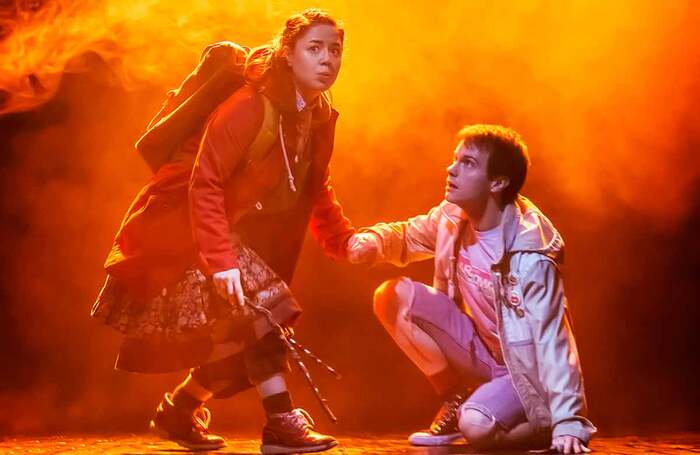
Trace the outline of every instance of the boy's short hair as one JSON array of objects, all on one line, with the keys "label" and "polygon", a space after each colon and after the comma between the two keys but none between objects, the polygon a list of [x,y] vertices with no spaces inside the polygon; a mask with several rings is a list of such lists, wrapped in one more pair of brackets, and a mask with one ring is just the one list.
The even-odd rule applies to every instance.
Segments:
[{"label": "boy's short hair", "polygon": [[456,137],[467,147],[473,145],[481,151],[489,152],[487,167],[488,177],[492,179],[499,177],[505,177],[509,178],[509,183],[502,193],[502,198],[504,205],[514,202],[526,179],[527,169],[530,164],[527,147],[521,136],[515,130],[499,125],[477,124],[463,127]]}]

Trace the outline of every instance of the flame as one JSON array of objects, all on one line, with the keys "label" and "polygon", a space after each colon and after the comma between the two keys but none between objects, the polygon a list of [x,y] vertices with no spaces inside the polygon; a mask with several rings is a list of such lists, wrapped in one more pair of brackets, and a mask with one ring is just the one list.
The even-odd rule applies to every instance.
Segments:
[{"label": "flame", "polygon": [[33,109],[51,99],[56,92],[63,73],[86,70],[86,61],[80,57],[86,54],[96,54],[107,63],[125,87],[132,88],[146,83],[158,86],[170,86],[177,83],[193,66],[205,45],[217,40],[230,39],[232,34],[241,37],[254,37],[256,46],[272,36],[269,30],[263,35],[256,31],[256,25],[270,17],[291,12],[290,10],[278,11],[251,3],[186,0],[177,2],[150,0],[101,1],[97,0],[33,0],[26,0],[11,6],[0,18],[0,52],[3,56],[0,66],[0,114]]},{"label": "flame", "polygon": [[[360,132],[367,144],[382,143],[388,134],[407,129],[416,133],[412,146],[450,151],[453,135],[464,122],[501,122],[517,128],[531,145],[535,166],[567,177],[558,182],[572,202],[602,213],[610,200],[636,205],[651,204],[661,217],[683,213],[685,193],[697,176],[693,164],[676,170],[676,162],[696,163],[696,157],[679,156],[684,141],[680,130],[697,122],[693,95],[699,91],[700,41],[693,26],[699,16],[697,3],[690,1],[669,3],[624,1],[594,7],[587,2],[571,2],[553,9],[541,2],[452,3],[437,9],[429,2],[390,2],[370,9],[332,0],[322,5],[345,21],[349,39],[341,78],[334,89],[345,127]],[[12,5],[3,17],[0,69],[0,114],[32,109],[52,99],[65,72],[86,70],[91,60],[80,56],[96,55],[108,64],[118,82],[128,89],[149,86],[161,91],[177,85],[195,64],[202,49],[211,42],[230,39],[251,47],[267,41],[280,27],[288,15],[309,6],[303,2],[221,2],[201,0],[25,0]],[[668,191],[650,197],[637,189],[640,183],[651,180],[668,187]],[[409,165],[391,150],[381,150],[378,164]],[[427,155],[429,168],[442,169],[449,152]],[[346,164],[357,167],[369,158],[367,153],[350,156]],[[659,175],[675,175],[671,181],[660,181]],[[675,158],[654,161],[649,155]],[[366,116],[368,104],[376,107]]]}]

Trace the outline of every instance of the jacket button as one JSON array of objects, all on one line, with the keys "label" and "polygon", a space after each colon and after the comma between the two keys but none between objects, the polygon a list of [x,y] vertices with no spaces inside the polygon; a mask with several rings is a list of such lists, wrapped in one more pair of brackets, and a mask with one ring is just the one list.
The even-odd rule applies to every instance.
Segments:
[{"label": "jacket button", "polygon": [[259,211],[263,209],[263,206],[261,202],[259,200],[257,203],[256,201],[255,208]]},{"label": "jacket button", "polygon": [[518,305],[520,302],[520,298],[516,295],[511,295],[509,301],[514,305]]},{"label": "jacket button", "polygon": [[518,280],[516,276],[510,275],[508,279],[510,284],[512,285],[516,285],[518,282]]}]

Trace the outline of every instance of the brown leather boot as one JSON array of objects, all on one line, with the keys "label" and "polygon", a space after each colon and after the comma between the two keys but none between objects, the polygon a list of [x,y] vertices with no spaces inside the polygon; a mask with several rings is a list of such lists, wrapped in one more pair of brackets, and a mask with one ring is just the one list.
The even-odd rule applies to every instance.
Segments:
[{"label": "brown leather boot", "polygon": [[315,424],[309,415],[305,410],[298,408],[288,412],[270,415],[266,424],[263,429],[261,450],[261,454],[277,454],[300,453],[317,452],[327,450],[337,445],[337,441],[331,436],[318,433],[313,429]]},{"label": "brown leather boot", "polygon": [[201,406],[192,413],[179,409],[173,405],[172,393],[166,393],[158,407],[154,418],[150,421],[149,426],[151,430],[163,438],[174,442],[191,450],[215,450],[225,446],[225,441],[221,436],[210,434],[208,428],[211,418],[211,413],[206,407]]}]

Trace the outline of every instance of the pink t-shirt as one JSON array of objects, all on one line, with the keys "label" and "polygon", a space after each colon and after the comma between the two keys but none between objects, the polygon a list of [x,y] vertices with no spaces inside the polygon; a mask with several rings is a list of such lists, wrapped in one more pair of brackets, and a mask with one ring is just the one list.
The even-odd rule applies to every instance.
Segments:
[{"label": "pink t-shirt", "polygon": [[498,361],[502,363],[502,353],[497,330],[497,321],[495,299],[495,294],[492,277],[491,266],[499,260],[502,253],[503,244],[501,226],[489,230],[480,232],[473,229],[464,236],[464,242],[458,253],[457,272],[459,290],[462,296],[469,315],[474,322],[477,332],[488,348]]}]

